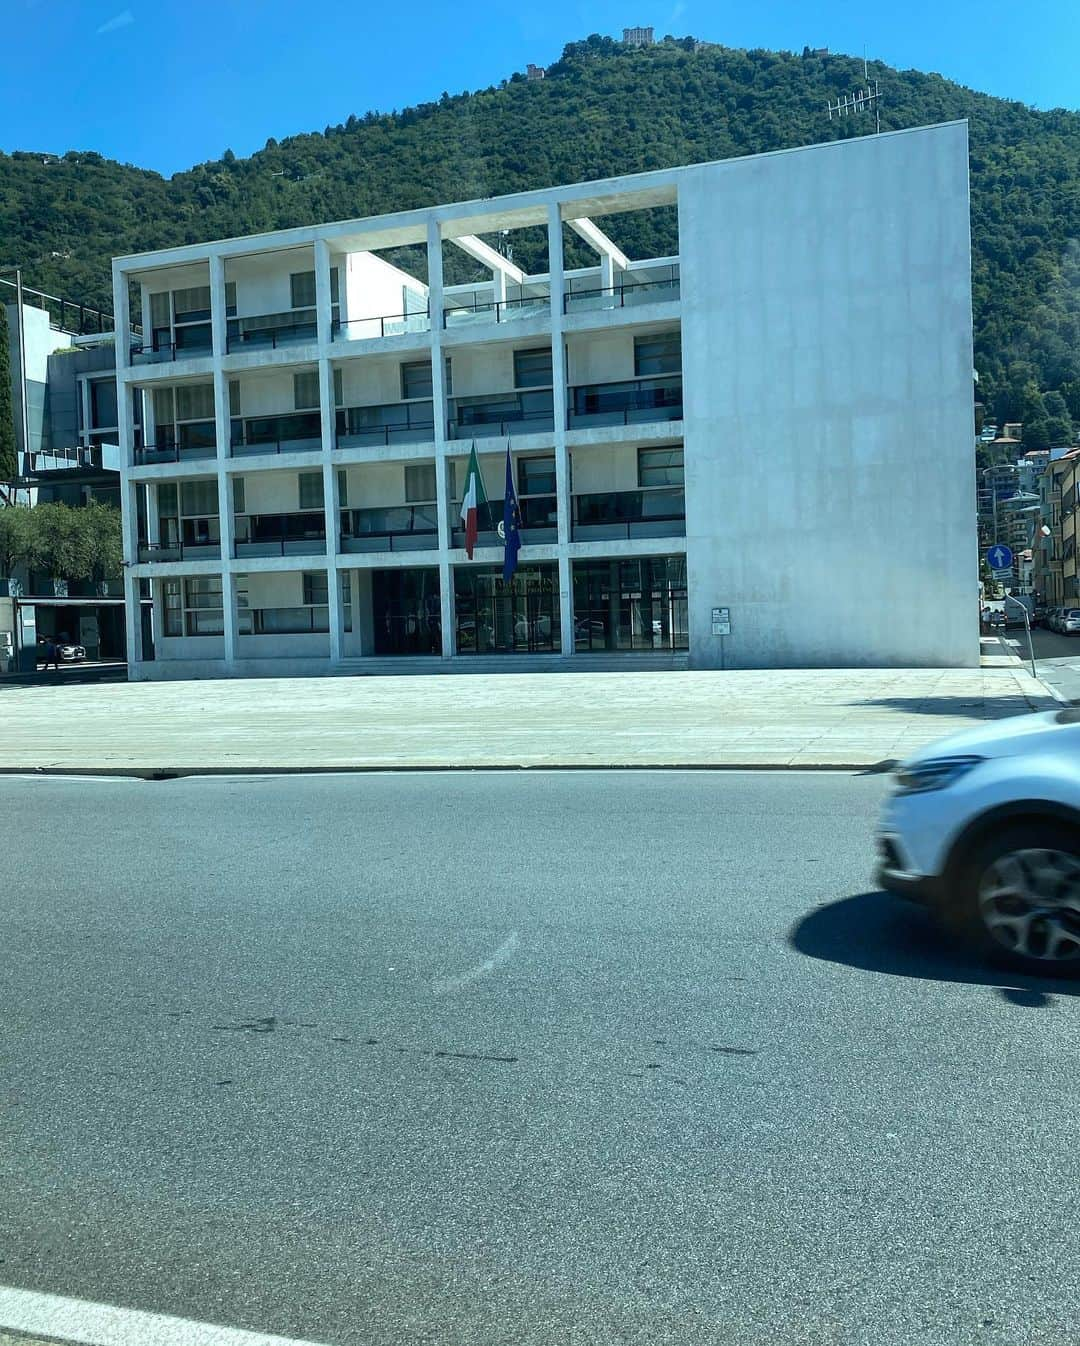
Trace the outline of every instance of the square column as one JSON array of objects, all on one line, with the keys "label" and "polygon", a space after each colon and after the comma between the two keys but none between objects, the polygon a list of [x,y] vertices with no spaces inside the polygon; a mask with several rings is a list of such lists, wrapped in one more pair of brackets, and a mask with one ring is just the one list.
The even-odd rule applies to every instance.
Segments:
[{"label": "square column", "polygon": [[[226,469],[230,455],[231,429],[227,380],[221,366],[220,356],[215,355],[213,376],[215,408],[216,468],[221,555],[224,656],[227,668],[234,667],[237,656],[238,626],[234,557],[234,518],[231,482]],[[224,295],[222,270],[218,275],[222,283],[222,300]],[[215,259],[211,259],[212,276]],[[224,305],[222,301],[221,312],[224,318]]]},{"label": "square column", "polygon": [[443,658],[451,658],[455,652],[452,591],[452,570],[448,554],[452,544],[450,521],[449,459],[450,445],[447,436],[447,413],[445,359],[442,345],[444,326],[444,293],[442,245],[438,222],[429,217],[427,228],[428,276],[432,347],[432,392],[436,466],[436,483],[440,589],[440,617]]},{"label": "square column", "polygon": [[212,254],[209,258],[211,301],[212,346],[214,357],[219,360],[227,353],[227,329],[225,271],[224,258],[219,254]]},{"label": "square column", "polygon": [[567,444],[567,414],[568,398],[564,327],[565,277],[562,216],[559,204],[553,201],[548,208],[548,246],[551,312],[554,435],[556,479],[558,544],[560,550],[559,571],[561,649],[565,657],[574,654],[574,615],[570,564],[565,552],[570,540],[571,502],[570,462]]},{"label": "square column", "polygon": [[[325,240],[319,239],[314,243],[318,337],[321,352],[318,363],[320,398],[321,449],[328,589],[329,657],[331,665],[339,664],[343,656],[344,634],[344,617],[340,575],[336,568],[339,545],[340,508],[337,477],[332,458],[335,440],[336,420],[332,366],[326,351],[331,338],[331,305],[329,247]],[[355,625],[356,612],[354,603],[353,616]]]}]

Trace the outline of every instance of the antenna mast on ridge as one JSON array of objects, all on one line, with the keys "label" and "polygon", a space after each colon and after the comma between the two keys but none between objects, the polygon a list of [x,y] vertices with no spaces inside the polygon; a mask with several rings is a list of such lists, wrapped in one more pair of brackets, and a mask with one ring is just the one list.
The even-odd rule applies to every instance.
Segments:
[{"label": "antenna mast on ridge", "polygon": [[840,118],[865,112],[873,112],[875,119],[875,133],[879,135],[881,130],[880,117],[880,96],[879,81],[875,78],[871,84],[869,77],[867,60],[864,52],[864,75],[865,87],[858,89],[849,95],[839,96],[836,101],[827,103],[828,114],[830,122],[834,117]]}]

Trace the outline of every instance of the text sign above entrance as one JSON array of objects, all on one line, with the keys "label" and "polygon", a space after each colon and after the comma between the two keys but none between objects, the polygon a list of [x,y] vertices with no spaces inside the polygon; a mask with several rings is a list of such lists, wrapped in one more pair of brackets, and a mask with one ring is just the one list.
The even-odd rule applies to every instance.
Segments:
[{"label": "text sign above entrance", "polygon": [[731,635],[730,611],[729,607],[712,607],[711,612],[711,631],[713,636]]}]

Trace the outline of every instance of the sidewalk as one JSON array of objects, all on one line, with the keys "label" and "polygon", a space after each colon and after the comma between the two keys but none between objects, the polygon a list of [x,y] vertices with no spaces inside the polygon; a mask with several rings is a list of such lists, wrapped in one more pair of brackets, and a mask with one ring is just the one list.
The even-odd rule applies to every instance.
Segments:
[{"label": "sidewalk", "polygon": [[403,676],[15,686],[0,689],[0,770],[160,772],[412,768],[667,766],[737,767],[870,767],[986,719],[1055,708],[1058,703],[1014,660],[972,670],[800,670]]}]

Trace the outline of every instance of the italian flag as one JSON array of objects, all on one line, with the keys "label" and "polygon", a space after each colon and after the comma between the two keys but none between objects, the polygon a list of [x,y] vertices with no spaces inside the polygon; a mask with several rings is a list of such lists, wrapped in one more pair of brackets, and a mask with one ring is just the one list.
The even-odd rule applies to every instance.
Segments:
[{"label": "italian flag", "polygon": [[479,512],[482,507],[487,508],[487,499],[474,445],[470,454],[460,515],[465,531],[465,547],[468,558],[472,559],[479,531]]}]

